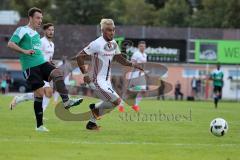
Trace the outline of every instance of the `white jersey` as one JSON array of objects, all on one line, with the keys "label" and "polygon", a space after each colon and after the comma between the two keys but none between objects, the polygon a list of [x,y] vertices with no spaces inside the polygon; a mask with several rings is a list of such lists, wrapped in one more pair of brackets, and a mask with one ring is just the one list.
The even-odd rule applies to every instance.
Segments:
[{"label": "white jersey", "polygon": [[147,54],[145,53],[141,53],[140,51],[136,51],[136,53],[135,51],[131,58],[131,61],[133,61],[137,63],[146,63],[147,61]]},{"label": "white jersey", "polygon": [[114,56],[114,55],[121,54],[119,47],[115,40],[110,41],[106,41],[102,36],[98,38],[90,43],[84,50],[85,53],[92,56],[93,67],[92,68],[92,74],[93,80],[103,80],[110,81],[111,71],[111,62]]},{"label": "white jersey", "polygon": [[[140,63],[146,63],[147,61],[147,54],[145,53],[141,53],[139,50],[135,52],[134,53],[131,58],[132,63],[133,62]],[[145,74],[143,73],[142,73],[137,69],[135,69],[130,73],[128,78],[131,79],[139,77]]]},{"label": "white jersey", "polygon": [[41,39],[41,49],[43,52],[42,51],[45,60],[47,61],[51,61],[54,53],[54,44],[51,40],[50,42],[45,36],[42,38]]}]

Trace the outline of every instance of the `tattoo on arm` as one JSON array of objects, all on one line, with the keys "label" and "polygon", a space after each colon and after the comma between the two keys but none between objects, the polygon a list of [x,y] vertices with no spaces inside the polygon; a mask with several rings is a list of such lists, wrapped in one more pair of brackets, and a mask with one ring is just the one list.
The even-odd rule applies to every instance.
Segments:
[{"label": "tattoo on arm", "polygon": [[124,58],[122,54],[119,54],[114,56],[114,60],[121,64],[125,66],[129,66],[132,67],[133,66],[132,62],[129,61],[125,58]]},{"label": "tattoo on arm", "polygon": [[90,57],[90,58],[92,58],[88,55],[82,50],[82,51],[78,53],[76,57],[77,63],[79,67],[79,68],[83,74],[86,74],[87,72],[86,68],[84,64],[84,61]]}]

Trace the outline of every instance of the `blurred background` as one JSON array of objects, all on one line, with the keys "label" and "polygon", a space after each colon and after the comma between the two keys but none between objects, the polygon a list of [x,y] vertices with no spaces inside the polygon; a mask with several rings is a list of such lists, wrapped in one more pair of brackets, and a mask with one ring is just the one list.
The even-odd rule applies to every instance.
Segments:
[{"label": "blurred background", "polygon": [[[168,68],[168,72],[164,76],[159,78],[171,83],[175,87],[180,85],[183,98],[191,100],[193,99],[206,100],[212,98],[212,82],[208,80],[209,75],[213,69],[215,69],[217,63],[221,63],[224,76],[223,99],[236,101],[240,101],[240,28],[240,0],[86,0],[14,0],[0,0],[0,84],[6,83],[6,93],[11,92],[28,92],[28,89],[23,78],[17,54],[15,54],[6,47],[8,40],[16,28],[22,25],[26,25],[28,21],[27,14],[28,9],[34,6],[43,9],[44,23],[50,22],[55,24],[55,38],[54,36],[55,49],[54,60],[60,61],[63,56],[72,57],[91,41],[100,35],[99,23],[101,18],[112,18],[115,22],[117,26],[116,31],[116,40],[124,53],[130,58],[133,50],[137,45],[138,41],[142,40],[146,41],[147,46],[146,51],[148,55],[148,61],[163,64]],[[72,78],[78,86],[83,82],[77,71],[72,73]],[[174,99],[174,89],[165,96],[165,98]],[[42,36],[42,30],[39,31]]]}]

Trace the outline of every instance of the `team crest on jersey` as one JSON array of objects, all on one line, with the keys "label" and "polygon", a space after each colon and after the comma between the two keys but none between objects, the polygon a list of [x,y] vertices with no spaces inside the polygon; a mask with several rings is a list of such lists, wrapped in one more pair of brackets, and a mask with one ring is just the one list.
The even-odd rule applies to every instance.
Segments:
[{"label": "team crest on jersey", "polygon": [[104,45],[104,50],[107,51],[112,51],[116,49],[117,45],[118,44],[111,42],[109,42]]}]

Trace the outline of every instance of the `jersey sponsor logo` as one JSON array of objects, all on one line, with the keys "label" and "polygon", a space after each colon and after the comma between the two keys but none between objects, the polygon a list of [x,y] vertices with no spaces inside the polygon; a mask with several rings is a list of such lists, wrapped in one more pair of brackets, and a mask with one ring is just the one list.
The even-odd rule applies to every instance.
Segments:
[{"label": "jersey sponsor logo", "polygon": [[116,49],[117,48],[117,44],[112,42],[109,42],[104,45],[104,50],[107,51],[112,51]]},{"label": "jersey sponsor logo", "polygon": [[33,48],[35,50],[40,50],[42,48],[39,46],[34,45]]},{"label": "jersey sponsor logo", "polygon": [[104,53],[103,56],[114,56],[114,54],[112,53]]},{"label": "jersey sponsor logo", "polygon": [[33,49],[38,50],[42,49],[41,48],[41,43],[38,43],[33,41],[32,44]]}]

